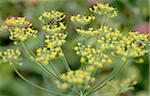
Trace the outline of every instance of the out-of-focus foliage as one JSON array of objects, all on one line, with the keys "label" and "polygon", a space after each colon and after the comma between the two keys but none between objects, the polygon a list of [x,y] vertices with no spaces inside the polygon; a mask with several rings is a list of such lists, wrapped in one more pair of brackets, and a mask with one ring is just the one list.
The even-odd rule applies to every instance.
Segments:
[{"label": "out-of-focus foliage", "polygon": [[[0,23],[5,20],[10,16],[24,16],[34,23],[34,25],[37,29],[41,29],[40,27],[41,23],[38,20],[39,14],[40,16],[42,12],[47,11],[55,10],[64,11],[67,15],[71,14],[72,15],[79,14],[83,15],[88,14],[92,14],[88,10],[89,6],[98,2],[106,2],[118,9],[119,13],[118,17],[112,20],[109,25],[113,27],[117,27],[123,32],[127,32],[131,30],[140,30],[142,34],[142,32],[149,32],[148,28],[149,24],[149,5],[148,0],[0,0]],[[0,96],[52,96],[48,94],[43,92],[38,89],[27,84],[19,78],[8,64],[4,63],[5,64],[0,64]],[[145,62],[143,64],[139,64],[133,61],[126,65],[124,69],[120,73],[120,75],[116,77],[116,81],[112,81],[114,85],[107,85],[112,86],[115,90],[114,86],[122,86],[117,83],[122,81],[122,79],[126,79],[135,75],[137,82],[135,86],[135,90],[123,94],[120,96],[148,96],[148,89],[149,75],[148,68],[149,64],[148,55],[143,58]],[[56,87],[50,87],[54,86],[51,82],[51,78],[48,78],[47,73],[42,76],[42,72],[31,60],[30,63],[32,64],[28,64],[28,59],[25,59],[22,66],[18,68],[23,75],[32,81],[44,87],[52,89],[56,89]],[[74,47],[77,41],[84,39],[84,38],[78,35],[72,27],[78,27],[78,25],[74,26],[68,18],[66,21],[69,28],[67,31],[68,35],[67,42],[63,47],[67,59],[72,69],[77,69],[79,66],[79,57],[77,56],[72,48]],[[7,48],[12,46],[12,41],[8,40],[8,36],[7,32],[5,33],[0,33],[0,50],[3,50]],[[35,46],[42,46],[43,42],[42,30],[37,34],[41,37],[28,41],[27,42],[30,48],[35,49]],[[101,79],[107,73],[109,73],[115,65],[115,62],[112,67],[109,66],[104,68],[98,75]],[[55,64],[59,72],[65,71],[61,64],[60,65],[61,61],[55,59]],[[96,26],[100,23],[101,19],[99,16],[99,20],[95,21],[96,22],[92,26]],[[119,62],[118,58],[113,60],[117,63]],[[92,39],[88,41],[93,42]],[[88,29],[90,26],[86,26]],[[103,91],[108,87],[106,87]]]}]

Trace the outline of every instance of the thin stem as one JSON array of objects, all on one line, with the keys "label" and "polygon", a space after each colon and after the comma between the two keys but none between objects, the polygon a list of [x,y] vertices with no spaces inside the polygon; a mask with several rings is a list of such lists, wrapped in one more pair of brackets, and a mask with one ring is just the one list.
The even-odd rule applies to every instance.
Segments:
[{"label": "thin stem", "polygon": [[111,19],[109,17],[106,22],[107,22],[107,26],[111,25],[110,24]]},{"label": "thin stem", "polygon": [[13,66],[14,70],[18,75],[18,77],[19,75],[21,79],[22,79],[33,86],[42,90],[48,92],[52,94],[61,96],[65,96],[67,94],[65,94],[58,92],[53,91],[42,87],[32,82],[27,79],[22,75],[21,75],[14,65]]},{"label": "thin stem", "polygon": [[[63,63],[65,67],[67,70],[67,71],[71,71],[71,70],[67,61],[64,55],[62,58],[62,60],[65,62]],[[61,51],[63,52],[62,49]]]},{"label": "thin stem", "polygon": [[44,66],[42,66],[44,65],[36,61],[30,53],[28,49],[24,43],[25,42],[21,42],[23,46],[23,47],[28,55],[31,57],[31,61],[32,60],[38,64],[44,71],[48,73],[51,77],[60,81],[61,80],[57,77]]},{"label": "thin stem", "polygon": [[26,46],[27,50],[30,50],[28,51],[32,54],[31,55],[35,57],[35,55],[32,50],[28,47],[28,46],[24,41],[24,46]]},{"label": "thin stem", "polygon": [[29,58],[33,58],[33,57],[28,50],[25,44],[23,43],[25,42],[21,42],[21,43],[23,46],[23,47],[28,55],[29,56],[31,57]]},{"label": "thin stem", "polygon": [[50,62],[50,65],[52,69],[56,74],[59,79],[60,77],[60,76],[52,62]]},{"label": "thin stem", "polygon": [[[104,14],[102,17],[101,25],[100,28],[102,28],[104,24],[105,18]],[[99,37],[101,37],[101,31],[99,34]]]},{"label": "thin stem", "polygon": [[[35,57],[34,53],[32,52],[32,50],[30,50],[30,48],[27,47],[27,45],[24,44],[22,41],[22,44],[26,52],[27,52],[28,55],[31,57],[32,57],[31,60],[32,60],[37,63],[44,71],[47,72],[50,76],[53,77],[53,79],[55,79],[61,82],[65,82],[60,77],[53,65],[51,66],[52,68],[55,72],[58,75],[56,76],[51,72],[42,63],[38,62],[33,58],[33,56]],[[71,70],[64,56],[63,59],[65,63],[65,67],[66,67],[66,69]],[[72,88],[68,88],[71,89],[73,91]],[[62,50],[61,50],[62,51]],[[31,53],[30,53],[31,52]],[[32,55],[31,54],[32,54]],[[33,55],[33,56],[32,56]],[[78,92],[77,93],[78,93]],[[66,95],[65,96],[66,96]]]},{"label": "thin stem", "polygon": [[[33,55],[35,58],[35,55],[31,49],[24,43],[24,44],[27,49],[31,54],[29,55]],[[55,69],[53,65],[53,68],[52,68],[56,74],[57,76],[57,71]],[[43,67],[45,67],[44,70],[46,68],[47,69],[42,63]],[[38,62],[37,61],[37,63],[38,63]],[[52,62],[51,61],[51,63],[52,63]],[[40,64],[41,66],[41,63]]]},{"label": "thin stem", "polygon": [[98,70],[97,67],[96,69],[93,73],[92,76],[95,77]]},{"label": "thin stem", "polygon": [[84,96],[83,92],[81,90],[80,95],[80,96]]},{"label": "thin stem", "polygon": [[[27,45],[25,45],[22,41],[22,44],[25,50],[29,56],[33,58],[30,59],[32,60],[38,64],[43,70],[49,74],[52,78],[57,80],[61,82],[64,82],[62,79],[56,76],[51,72],[41,63],[36,61],[33,57],[33,56],[31,56],[31,54],[30,53],[31,52],[32,52],[33,54],[32,55],[34,55],[35,58],[35,56],[34,53],[32,51],[33,50],[31,50],[28,48],[27,49]],[[66,64],[66,67],[68,65],[68,69],[72,70],[69,68],[69,66],[70,65]],[[67,61],[66,61],[64,57],[64,61],[67,63]],[[72,88],[68,88],[71,89],[72,91]],[[29,51],[29,50],[31,51],[30,52]],[[66,95],[65,94],[65,96],[66,96]]]},{"label": "thin stem", "polygon": [[105,19],[105,15],[104,17],[103,15],[101,23],[101,27],[99,28],[102,28],[105,22],[104,23]]},{"label": "thin stem", "polygon": [[90,89],[86,94],[87,95],[89,95],[97,91],[103,87],[111,80],[113,80],[111,79],[115,77],[118,72],[119,74],[119,70],[120,71],[122,67],[126,62],[124,62],[120,64],[106,77],[103,81],[100,82],[92,88],[91,87],[91,91]]},{"label": "thin stem", "polygon": [[46,72],[52,77],[57,80],[62,81],[61,79],[56,76],[51,72],[43,65],[42,64],[37,62],[38,65]]},{"label": "thin stem", "polygon": [[81,68],[84,72],[86,69],[85,67],[86,67],[85,63],[81,63]]},{"label": "thin stem", "polygon": [[80,95],[80,94],[77,89],[77,88],[73,86],[68,88],[72,90],[72,92],[76,92],[74,93]]}]

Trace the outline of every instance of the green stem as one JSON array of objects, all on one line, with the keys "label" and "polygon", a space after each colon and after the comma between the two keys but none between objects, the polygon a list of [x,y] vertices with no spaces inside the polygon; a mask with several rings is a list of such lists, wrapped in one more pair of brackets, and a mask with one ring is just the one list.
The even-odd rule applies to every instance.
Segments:
[{"label": "green stem", "polygon": [[102,28],[105,22],[105,16],[103,16],[102,19],[101,23],[101,27],[99,28]]},{"label": "green stem", "polygon": [[[32,50],[30,50],[30,48],[27,47],[27,45],[24,44],[24,42],[22,42],[23,47],[28,55],[31,57],[31,60],[32,60],[37,63],[44,71],[47,72],[52,78],[57,80],[61,82],[65,82],[60,78],[60,76],[59,77],[54,75],[52,72],[49,71],[44,65],[44,64],[41,63],[36,61],[36,60],[33,58],[33,56],[35,57],[34,53],[32,52]],[[65,57],[62,58],[64,59],[65,65],[68,70],[71,70],[66,60]],[[72,88],[68,88],[71,89],[73,91]],[[54,69],[53,70],[55,70],[55,68],[53,67]],[[67,96],[67,95],[64,95],[64,96]],[[31,54],[30,53],[31,52]],[[31,55],[31,54],[33,54]],[[60,75],[58,74],[58,75]],[[33,55],[33,56],[32,56]],[[57,71],[56,71],[57,72]],[[77,93],[78,93],[78,92]]]},{"label": "green stem", "polygon": [[84,96],[83,91],[82,93],[81,91],[80,96]]},{"label": "green stem", "polygon": [[95,77],[98,70],[97,67],[96,69],[93,73],[92,76]]},{"label": "green stem", "polygon": [[59,79],[60,77],[60,76],[52,62],[50,62],[50,66],[57,76]]},{"label": "green stem", "polygon": [[14,65],[13,66],[14,70],[18,75],[18,77],[19,75],[21,79],[22,79],[33,86],[42,90],[48,92],[52,94],[61,96],[65,96],[67,94],[61,94],[63,93],[53,91],[42,87],[32,82],[27,79],[22,75],[21,75]]},{"label": "green stem", "polygon": [[35,55],[32,50],[28,47],[28,46],[24,41],[24,47],[25,45],[27,49],[31,54],[31,55],[35,57]]},{"label": "green stem", "polygon": [[[71,70],[67,61],[64,55],[62,58],[62,60],[65,62],[63,63],[65,67],[67,70],[67,71],[71,71]],[[61,49],[62,53],[64,52],[62,51]]]},{"label": "green stem", "polygon": [[[105,19],[104,21],[105,17],[106,16],[102,16],[102,19],[100,28],[103,28],[104,23]],[[101,31],[98,36],[100,39],[101,35]]]},{"label": "green stem", "polygon": [[85,68],[85,66],[86,68],[85,63],[81,63],[81,69],[84,71],[87,69]]},{"label": "green stem", "polygon": [[31,57],[29,58],[33,58],[33,57],[28,50],[25,44],[23,43],[25,42],[21,42],[21,43],[23,46],[23,47],[28,55],[29,56]]},{"label": "green stem", "polygon": [[38,64],[44,71],[48,73],[51,77],[60,81],[61,80],[57,77],[44,66],[42,66],[44,65],[36,61],[30,53],[28,49],[24,43],[25,42],[21,42],[23,46],[23,47],[28,55],[30,56],[31,60],[32,60]]},{"label": "green stem", "polygon": [[[51,72],[42,64],[38,62],[36,63],[46,72],[52,77],[57,80],[62,81],[61,79],[56,76]],[[35,62],[36,62],[36,61],[35,60]]]},{"label": "green stem", "polygon": [[90,89],[86,94],[87,95],[89,95],[97,91],[103,87],[111,80],[113,80],[111,79],[115,77],[118,72],[119,74],[119,72],[123,66],[126,62],[124,62],[120,64],[106,77],[103,81],[100,82],[92,88],[91,87],[91,91]]}]

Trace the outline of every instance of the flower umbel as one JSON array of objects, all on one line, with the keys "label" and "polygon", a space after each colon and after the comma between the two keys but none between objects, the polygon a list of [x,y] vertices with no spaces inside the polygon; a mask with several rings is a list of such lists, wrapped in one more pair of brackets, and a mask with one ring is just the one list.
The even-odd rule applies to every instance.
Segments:
[{"label": "flower umbel", "polygon": [[32,37],[32,38],[36,37],[36,36],[38,32],[38,31],[31,28],[32,27],[32,23],[31,23],[28,21],[23,17],[10,17],[12,18],[8,18],[5,22],[3,26],[3,29],[8,30],[10,35],[9,38],[15,42],[15,43],[17,42],[21,42],[25,41],[29,38]]},{"label": "flower umbel", "polygon": [[54,22],[60,22],[61,21],[66,17],[63,12],[56,11],[53,11],[49,12],[44,12],[39,18],[39,19],[42,23],[46,24]]},{"label": "flower umbel", "polygon": [[78,14],[77,16],[71,16],[70,20],[74,23],[77,24],[82,25],[83,26],[88,24],[94,21],[95,19],[95,17],[93,16],[82,16]]},{"label": "flower umbel", "polygon": [[92,72],[93,72],[98,68],[102,68],[103,66],[103,64],[111,64],[112,62],[112,61],[107,54],[101,53],[103,52],[99,49],[93,48],[91,46],[85,47],[87,46],[80,44],[82,43],[78,43],[78,45],[79,46],[75,47],[76,54],[80,56],[81,56],[80,61],[81,63],[85,63],[89,64],[85,66],[87,66],[87,71]]},{"label": "flower umbel", "polygon": [[17,28],[27,28],[32,26],[32,23],[28,22],[30,21],[27,21],[25,17],[9,17],[11,18],[7,18],[4,23],[5,28],[11,28],[9,29],[14,28],[12,29]]},{"label": "flower umbel", "polygon": [[58,23],[60,24],[53,24],[55,25],[50,24],[46,25],[43,26],[42,29],[49,34],[50,32],[50,34],[54,33],[58,33],[63,31],[67,28],[66,27],[63,23]]},{"label": "flower umbel", "polygon": [[61,57],[63,53],[61,51],[60,47],[54,48],[48,49],[50,48],[45,47],[43,48],[38,48],[36,51],[36,59],[37,61],[41,61],[43,63],[47,65],[48,63],[49,65],[49,61],[56,59],[56,57],[60,57],[59,56]]},{"label": "flower umbel", "polygon": [[121,55],[128,58],[138,58],[143,56],[149,51],[147,50],[146,49],[146,45],[150,39],[150,35],[148,34],[141,34],[137,32],[129,32],[129,33],[128,35],[123,37],[118,43],[115,48],[115,50],[116,54]]},{"label": "flower umbel", "polygon": [[[56,59],[57,57],[61,57],[65,55],[63,53],[61,47],[65,42],[65,40],[67,36],[67,34],[63,32],[66,28],[66,26],[61,22],[65,17],[64,13],[57,11],[53,11],[51,12],[45,12],[39,17],[40,21],[41,21],[46,24],[42,26],[43,31],[46,32],[45,37],[45,46],[44,48],[40,48],[36,50],[36,60],[39,61],[43,62],[45,64],[49,64],[49,61]],[[51,20],[53,21],[48,21]]]},{"label": "flower umbel", "polygon": [[105,4],[97,3],[97,5],[96,5],[91,8],[90,7],[90,11],[95,13],[99,15],[104,15],[110,18],[117,16],[117,10],[116,12],[115,8],[111,7],[110,6],[109,4]]},{"label": "flower umbel", "polygon": [[52,48],[61,47],[66,41],[65,40],[67,36],[67,34],[63,33],[55,33],[51,35],[46,35],[45,37],[45,41],[46,45],[48,48]]},{"label": "flower umbel", "polygon": [[35,38],[38,31],[36,30],[31,29],[33,28],[16,28],[12,30],[10,30],[10,34],[9,38],[14,41],[19,41],[17,42],[21,41],[22,42],[26,40],[30,37],[31,37]]},{"label": "flower umbel", "polygon": [[76,29],[77,32],[82,35],[90,36],[94,36],[99,35],[100,31],[100,29],[89,28],[88,30],[80,29]]},{"label": "flower umbel", "polygon": [[13,64],[12,63],[20,60],[21,53],[18,48],[16,49],[8,49],[5,51],[4,52],[0,52],[0,63],[5,62],[3,63],[8,62],[9,64]]},{"label": "flower umbel", "polygon": [[[91,85],[95,79],[94,77],[91,77],[90,73],[89,73],[85,71],[79,70],[75,70],[77,71],[70,71],[66,73],[61,74],[61,78],[64,82],[63,83],[56,81],[58,82],[56,82],[58,87],[62,89],[65,89],[66,89],[70,86],[80,86],[82,88],[83,87],[87,89],[88,89],[92,86]],[[64,85],[66,85],[66,87],[64,88]]]}]

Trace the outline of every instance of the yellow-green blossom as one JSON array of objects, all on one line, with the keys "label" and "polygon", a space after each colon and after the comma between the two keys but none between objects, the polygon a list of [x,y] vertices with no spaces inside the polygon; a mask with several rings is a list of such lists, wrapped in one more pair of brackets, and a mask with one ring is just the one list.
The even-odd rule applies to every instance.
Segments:
[{"label": "yellow-green blossom", "polygon": [[99,28],[100,29],[89,28],[88,30],[80,29],[76,29],[77,32],[82,35],[93,36],[99,35],[101,29]]},{"label": "yellow-green blossom", "polygon": [[13,17],[6,19],[6,21],[4,23],[4,25],[2,25],[2,29],[4,29],[2,31],[8,30],[10,35],[9,34],[9,38],[15,42],[17,42],[21,41],[21,42],[26,40],[31,37],[33,38],[37,36],[35,35],[39,32],[38,31],[31,28],[32,27],[32,23],[31,23],[28,21],[23,17]]},{"label": "yellow-green blossom", "polygon": [[102,27],[99,35],[99,39],[97,40],[99,49],[103,50],[107,50],[106,52],[110,53],[111,50],[111,54],[114,54],[123,56],[124,61],[125,60],[129,57],[133,57],[132,58],[144,56],[145,53],[147,53],[147,50],[145,50],[146,43],[148,43],[149,39],[149,34],[141,34],[137,32],[129,32],[127,36],[126,35],[124,36],[118,29],[114,29],[107,26],[103,26],[105,27]]},{"label": "yellow-green blossom", "polygon": [[24,41],[31,37],[34,38],[35,38],[38,31],[36,30],[31,29],[33,28],[15,28],[12,30],[10,30],[10,34],[9,38],[12,40],[17,41]]},{"label": "yellow-green blossom", "polygon": [[150,37],[149,39],[150,35],[148,34],[141,34],[137,32],[129,32],[129,33],[128,35],[123,37],[118,43],[115,48],[115,50],[116,54],[121,55],[123,55],[125,57],[130,57],[135,58],[144,56],[148,51],[147,49],[146,51],[146,42],[147,44],[150,39]]},{"label": "yellow-green blossom", "polygon": [[[62,89],[66,89],[70,86],[72,85],[75,86],[81,85],[79,86],[83,87],[83,86],[87,89],[88,89],[92,86],[91,85],[95,79],[94,77],[91,77],[91,74],[85,71],[80,70],[76,70],[74,71],[70,71],[66,73],[61,74],[60,78],[65,82],[61,83],[63,82],[57,82],[59,81],[56,82],[58,87]],[[64,86],[65,83],[65,88]]]},{"label": "yellow-green blossom", "polygon": [[50,23],[54,21],[57,22],[61,21],[66,17],[63,12],[56,11],[52,11],[50,12],[44,12],[39,18],[39,19],[42,23],[46,24]]},{"label": "yellow-green blossom", "polygon": [[94,21],[95,19],[95,17],[93,16],[82,16],[78,14],[77,16],[71,16],[71,18],[70,18],[73,23],[81,25],[86,25]]},{"label": "yellow-green blossom", "polygon": [[42,63],[47,65],[48,63],[49,65],[49,61],[56,59],[57,57],[64,56],[61,54],[63,54],[60,47],[52,48],[50,49],[46,47],[42,48],[38,48],[36,51],[36,60],[42,62]]},{"label": "yellow-green blossom", "polygon": [[9,62],[11,64],[20,60],[21,53],[19,49],[18,48],[16,49],[8,49],[5,51],[4,52],[0,52],[0,63],[5,62]]},{"label": "yellow-green blossom", "polygon": [[108,17],[113,17],[117,16],[117,10],[116,12],[115,8],[109,6],[111,5],[107,4],[103,4],[97,3],[97,5],[96,5],[91,8],[90,7],[90,11],[91,11],[99,15],[104,15]]},{"label": "yellow-green blossom", "polygon": [[122,38],[123,36],[121,32],[117,29],[114,29],[110,27],[106,26],[105,26],[101,28],[98,40],[97,40],[99,48],[102,50],[110,49],[114,49],[118,43]]},{"label": "yellow-green blossom", "polygon": [[27,21],[25,17],[11,17],[7,19],[6,19],[4,23],[4,27],[7,28],[11,29],[12,28],[27,28],[32,26],[32,23],[28,22],[30,21]]},{"label": "yellow-green blossom", "polygon": [[93,72],[94,71],[96,70],[94,69],[101,68],[102,68],[104,64],[111,64],[112,62],[112,61],[107,54],[102,53],[101,49],[92,48],[91,46],[87,46],[87,47],[83,45],[80,43],[79,42],[77,47],[75,47],[76,54],[80,56],[81,56],[80,62],[83,63],[89,64],[85,66],[88,66],[87,71]]},{"label": "yellow-green blossom", "polygon": [[61,47],[65,42],[65,40],[67,36],[67,34],[63,33],[55,33],[51,35],[46,35],[45,37],[45,41],[46,45],[48,48]]},{"label": "yellow-green blossom", "polygon": [[54,25],[52,24],[48,24],[43,26],[42,29],[48,33],[56,33],[64,31],[67,27],[62,23],[58,23],[60,24],[54,24]]}]

